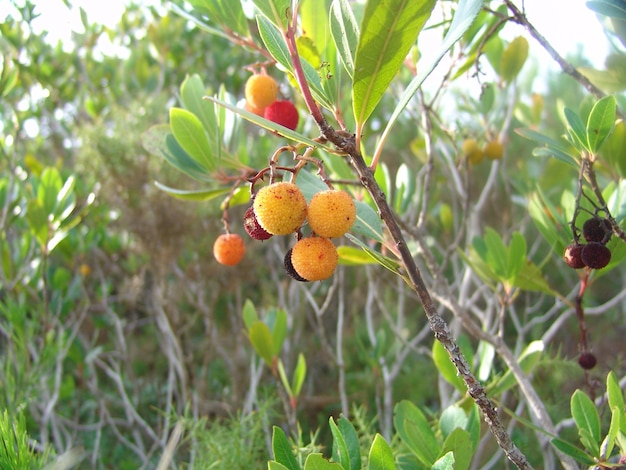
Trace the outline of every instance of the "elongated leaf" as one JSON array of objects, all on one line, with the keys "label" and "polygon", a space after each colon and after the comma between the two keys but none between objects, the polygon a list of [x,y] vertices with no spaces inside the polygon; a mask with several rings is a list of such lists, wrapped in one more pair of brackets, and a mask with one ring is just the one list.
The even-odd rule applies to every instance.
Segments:
[{"label": "elongated leaf", "polygon": [[265,17],[281,30],[286,31],[289,22],[291,18],[291,0],[253,0],[253,2],[258,9],[262,12]]},{"label": "elongated leaf", "polygon": [[172,188],[156,181],[154,185],[161,190],[178,199],[189,201],[207,201],[222,196],[224,196],[230,192],[230,188],[207,189],[203,190],[184,190]]},{"label": "elongated leaf", "polygon": [[382,149],[393,127],[401,114],[425,80],[432,72],[443,57],[450,49],[462,36],[469,28],[478,14],[483,4],[483,0],[459,0],[457,8],[450,27],[439,48],[436,54],[433,55],[429,62],[424,64],[420,63],[418,75],[412,80],[403,93],[387,123],[374,153],[374,159],[377,160],[382,153]]},{"label": "elongated leaf", "polygon": [[345,236],[352,242],[358,246],[368,254],[376,262],[382,266],[386,268],[395,274],[399,275],[403,275],[400,271],[400,264],[396,261],[390,258],[385,256],[378,252],[372,249],[360,240],[348,232]]},{"label": "elongated leaf", "polygon": [[[520,366],[525,373],[529,373],[539,361],[544,351],[544,345],[542,341],[538,340],[530,343],[522,352],[517,360]],[[488,390],[490,396],[497,396],[515,385],[516,380],[513,374],[510,370],[508,370],[497,383],[494,387]]]},{"label": "elongated leaf", "polygon": [[274,460],[282,465],[289,470],[301,470],[301,468],[293,453],[291,444],[289,442],[283,430],[277,426],[273,426],[272,444],[272,448],[274,456]]},{"label": "elongated leaf", "polygon": [[617,438],[620,431],[621,422],[624,411],[614,406],[611,410],[611,419],[609,429],[604,440],[601,445],[602,453],[601,457],[607,458],[611,456]]},{"label": "elongated leaf", "polygon": [[461,428],[456,428],[445,439],[441,453],[445,455],[449,452],[453,452],[454,456],[454,470],[468,470],[473,454],[473,449],[472,440],[469,433],[465,430]]},{"label": "elongated leaf", "polygon": [[333,438],[332,453],[332,459],[342,465],[343,469],[349,469],[350,465],[350,459],[347,447],[344,438],[334,420],[332,417],[329,418],[329,424]]},{"label": "elongated leaf", "polygon": [[521,36],[518,36],[510,42],[503,52],[500,61],[499,73],[501,78],[506,82],[512,81],[520,72],[528,56],[529,44],[525,37]]},{"label": "elongated leaf", "polygon": [[249,330],[253,323],[259,320],[254,303],[250,299],[246,299],[243,308],[242,315],[246,328]]},{"label": "elongated leaf", "polygon": [[519,232],[514,232],[511,238],[508,250],[508,265],[507,280],[511,281],[515,279],[521,271],[526,261],[527,245],[524,236]]},{"label": "elongated leaf", "polygon": [[569,125],[568,130],[573,145],[580,150],[588,150],[587,137],[585,126],[581,119],[575,112],[568,108],[564,108],[564,113]]},{"label": "elongated leaf", "polygon": [[322,454],[318,453],[314,453],[308,455],[305,463],[304,470],[343,470],[343,467],[338,463],[334,462],[330,462],[324,458]]},{"label": "elongated leaf", "polygon": [[190,156],[180,145],[173,135],[170,133],[165,136],[165,148],[162,152],[163,157],[173,166],[189,176],[199,180],[208,180],[208,169]]},{"label": "elongated leaf", "polygon": [[358,248],[345,245],[337,246],[337,250],[339,257],[339,263],[343,265],[352,266],[360,266],[365,265],[378,264],[369,254]]},{"label": "elongated leaf", "polygon": [[425,465],[430,466],[436,461],[440,453],[440,445],[435,435],[422,411],[409,401],[403,400],[394,406],[394,416],[393,421],[398,433],[411,452]]},{"label": "elongated leaf", "polygon": [[389,445],[383,437],[383,436],[377,433],[375,437],[369,452],[369,470],[395,470],[396,468],[393,453]]},{"label": "elongated leaf", "polygon": [[284,309],[272,309],[273,317],[273,322],[269,325],[271,326],[274,348],[273,352],[276,357],[280,354],[285,337],[286,337],[288,328],[287,323],[287,315]]},{"label": "elongated leaf", "polygon": [[331,35],[334,41],[342,62],[351,79],[354,73],[354,58],[357,48],[359,36],[359,28],[351,8],[348,0],[333,0],[330,10],[330,15],[329,19]]},{"label": "elongated leaf", "polygon": [[452,451],[449,451],[441,457],[432,465],[431,470],[455,470],[456,468],[455,462],[455,457]]},{"label": "elongated leaf", "polygon": [[338,427],[342,435],[345,442],[349,457],[349,467],[345,467],[346,470],[361,470],[361,461],[359,439],[358,435],[354,427],[349,420],[342,416],[341,416],[337,422]]},{"label": "elongated leaf", "polygon": [[233,31],[244,37],[249,34],[246,19],[240,1],[226,0],[189,0],[189,2],[194,8],[208,16],[212,21],[221,25],[224,29],[228,29]]},{"label": "elongated leaf", "polygon": [[597,463],[593,457],[577,447],[566,441],[556,438],[551,440],[551,444],[556,448],[565,454],[571,456],[579,462],[585,465],[593,465]]},{"label": "elongated leaf", "polygon": [[201,122],[196,115],[191,112],[181,108],[170,108],[170,125],[172,133],[182,148],[195,160],[202,165],[210,170],[215,169],[215,162],[213,153]]},{"label": "elongated leaf", "polygon": [[214,103],[202,99],[206,95],[207,91],[199,75],[193,74],[185,79],[181,86],[181,99],[186,109],[190,111],[196,115],[202,124],[213,147],[219,147],[221,139],[218,123],[215,113]]},{"label": "elongated leaf", "polygon": [[353,93],[353,107],[357,128],[361,128],[380,100],[398,71],[427,19],[428,19],[435,4],[435,0],[390,0],[386,1],[370,0],[366,4],[359,40],[354,60]]},{"label": "elongated leaf", "polygon": [[613,128],[615,120],[616,106],[616,99],[612,96],[608,96],[599,100],[593,107],[589,115],[586,128],[588,147],[592,153],[596,154]]},{"label": "elongated leaf", "polygon": [[594,453],[595,457],[598,450],[598,444],[601,438],[601,428],[599,415],[594,403],[584,392],[578,389],[574,393],[571,398],[570,404],[572,416],[578,428],[581,437],[581,441],[589,451]]},{"label": "elongated leaf", "polygon": [[304,356],[301,352],[298,356],[297,363],[293,374],[291,388],[295,397],[299,396],[300,392],[306,376],[306,361]]},{"label": "elongated leaf", "polygon": [[571,154],[571,150],[560,142],[550,138],[534,130],[523,128],[525,129],[516,129],[515,132],[521,136],[530,140],[533,140],[544,145],[545,147],[533,150],[533,156],[538,157],[549,156],[554,157],[563,162],[566,163],[575,168],[579,168],[579,165],[575,157]]},{"label": "elongated leaf", "polygon": [[616,407],[620,410],[625,410],[625,405],[624,396],[618,381],[614,372],[612,370],[607,376],[607,393],[609,406],[612,408]]},{"label": "elongated leaf", "polygon": [[260,320],[251,325],[248,332],[249,339],[256,352],[264,361],[267,365],[271,367],[273,363],[274,354],[273,339],[272,334],[268,326]]},{"label": "elongated leaf", "polygon": [[279,358],[277,362],[277,367],[280,379],[285,391],[290,398],[294,397],[289,380],[288,379],[282,360]]},{"label": "elongated leaf", "polygon": [[432,359],[438,371],[445,380],[461,392],[466,392],[467,388],[462,378],[458,373],[457,369],[451,361],[449,356],[444,346],[438,341],[434,341],[432,348]]},{"label": "elongated leaf", "polygon": [[602,15],[626,21],[626,7],[622,3],[621,5],[616,2],[610,2],[606,1],[590,1],[586,2],[586,6],[590,9]]}]

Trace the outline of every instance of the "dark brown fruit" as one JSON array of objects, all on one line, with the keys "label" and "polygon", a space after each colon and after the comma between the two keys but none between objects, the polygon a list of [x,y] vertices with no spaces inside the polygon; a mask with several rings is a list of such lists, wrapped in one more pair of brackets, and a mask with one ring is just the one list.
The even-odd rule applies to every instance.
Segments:
[{"label": "dark brown fruit", "polygon": [[593,217],[585,221],[582,228],[582,234],[586,241],[593,242],[606,243],[610,237],[611,233],[611,228],[609,222],[603,218]]},{"label": "dark brown fruit", "polygon": [[246,232],[250,235],[250,237],[256,240],[267,240],[273,236],[268,232],[259,224],[252,205],[246,211],[244,215],[244,228]]},{"label": "dark brown fruit", "polygon": [[580,269],[586,266],[582,260],[582,250],[584,247],[584,245],[576,244],[571,244],[566,247],[563,256],[565,263],[569,266],[574,269]]},{"label": "dark brown fruit", "polygon": [[298,281],[303,282],[310,282],[298,274],[293,266],[291,258],[292,253],[292,249],[289,249],[284,258],[284,266],[285,270],[289,276]]},{"label": "dark brown fruit", "polygon": [[603,244],[596,242],[590,242],[582,248],[581,258],[584,264],[588,267],[594,269],[600,269],[606,267],[609,263],[611,259],[611,251]]},{"label": "dark brown fruit", "polygon": [[597,359],[596,359],[595,355],[589,352],[584,352],[586,353],[583,353],[579,356],[578,361],[579,365],[584,369],[589,370],[595,367],[597,363]]}]

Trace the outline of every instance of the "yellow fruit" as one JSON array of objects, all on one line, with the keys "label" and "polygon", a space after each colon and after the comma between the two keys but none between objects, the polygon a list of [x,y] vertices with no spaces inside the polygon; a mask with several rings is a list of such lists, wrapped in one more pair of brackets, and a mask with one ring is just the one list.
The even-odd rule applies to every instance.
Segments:
[{"label": "yellow fruit", "polygon": [[216,260],[221,264],[229,266],[233,266],[237,264],[242,260],[245,253],[245,245],[242,237],[236,234],[222,234],[214,241],[213,253]]},{"label": "yellow fruit", "polygon": [[245,105],[245,109],[250,112],[256,115],[263,117],[266,108],[264,107],[259,108],[255,107],[250,103],[246,101]]},{"label": "yellow fruit", "polygon": [[264,230],[273,235],[287,235],[292,233],[299,229],[306,219],[307,213],[307,207],[306,200],[300,189],[294,183],[284,182],[279,182],[264,187],[259,190],[254,199],[253,206],[254,213],[258,222]]},{"label": "yellow fruit", "polygon": [[270,105],[277,99],[278,91],[278,86],[275,80],[270,75],[252,75],[247,81],[244,90],[246,102],[254,109],[263,109]]},{"label": "yellow fruit", "polygon": [[356,206],[350,194],[344,191],[336,190],[326,190],[315,194],[309,203],[308,212],[308,223],[312,231],[317,235],[321,237],[328,238],[340,237],[350,230],[356,219]]},{"label": "yellow fruit", "polygon": [[474,139],[465,139],[462,145],[462,151],[465,158],[472,164],[478,164],[483,160],[484,156],[483,150],[479,147],[478,142]]},{"label": "yellow fruit", "polygon": [[308,281],[315,281],[327,279],[334,273],[338,262],[338,253],[333,243],[329,239],[318,237],[310,237],[299,240],[293,247],[291,253],[291,264],[298,275]]},{"label": "yellow fruit", "polygon": [[492,160],[501,159],[504,153],[504,148],[502,143],[498,141],[494,140],[489,142],[485,145],[484,152],[486,157]]}]

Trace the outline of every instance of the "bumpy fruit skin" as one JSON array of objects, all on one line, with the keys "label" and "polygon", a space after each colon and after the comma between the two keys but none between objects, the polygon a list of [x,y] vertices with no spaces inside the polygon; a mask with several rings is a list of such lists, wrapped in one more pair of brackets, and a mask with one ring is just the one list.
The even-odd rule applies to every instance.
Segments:
[{"label": "bumpy fruit skin", "polygon": [[333,238],[342,236],[350,230],[356,220],[356,206],[350,194],[345,191],[337,190],[328,190],[319,192],[314,195],[309,203],[308,212],[308,223],[312,231],[317,235],[326,238]]},{"label": "bumpy fruit skin", "polygon": [[479,164],[484,159],[484,155],[483,151],[480,147],[475,139],[465,139],[462,145],[462,151],[465,158],[472,164]]},{"label": "bumpy fruit skin", "polygon": [[259,224],[255,214],[253,206],[250,206],[246,211],[244,215],[244,228],[250,237],[256,240],[266,240],[272,237],[272,234],[268,232]]},{"label": "bumpy fruit skin", "polygon": [[585,245],[577,244],[571,244],[566,247],[564,251],[563,258],[566,264],[574,269],[580,269],[586,266],[582,259],[582,251]]},{"label": "bumpy fruit skin", "polygon": [[326,238],[316,237],[307,237],[300,240],[293,246],[291,254],[291,264],[298,275],[308,281],[315,281],[327,279],[334,273],[338,262],[338,254],[333,242]]},{"label": "bumpy fruit skin", "polygon": [[264,117],[269,120],[292,130],[296,130],[299,120],[299,115],[295,106],[291,101],[285,100],[272,102],[265,110]]},{"label": "bumpy fruit skin", "polygon": [[287,235],[292,233],[299,229],[306,219],[307,213],[307,205],[306,200],[300,189],[294,183],[284,182],[278,182],[261,188],[255,197],[253,204],[253,209],[257,220],[261,227],[269,233],[275,235]]},{"label": "bumpy fruit skin", "polygon": [[291,259],[292,249],[289,249],[284,258],[284,267],[287,274],[294,279],[300,282],[310,282],[298,274],[293,266],[293,264]]},{"label": "bumpy fruit skin", "polygon": [[583,223],[582,231],[583,237],[589,242],[593,242],[606,243],[610,237],[611,233],[611,228],[607,220],[603,218],[593,217]]},{"label": "bumpy fruit skin", "polygon": [[592,369],[596,366],[597,362],[595,355],[589,352],[584,352],[579,356],[578,361],[580,367],[586,370]]},{"label": "bumpy fruit skin", "polygon": [[504,148],[502,143],[498,141],[494,140],[487,143],[485,146],[483,151],[485,156],[491,160],[501,159],[504,153]]},{"label": "bumpy fruit skin", "polygon": [[229,266],[233,266],[238,264],[242,260],[245,253],[245,245],[241,236],[237,234],[222,234],[214,241],[213,253],[216,260],[221,264]]},{"label": "bumpy fruit skin", "polygon": [[601,269],[607,266],[611,259],[611,251],[603,244],[596,242],[591,242],[586,245],[585,244],[581,254],[581,259],[586,266],[593,269]]},{"label": "bumpy fruit skin", "polygon": [[252,75],[246,82],[244,93],[246,101],[252,108],[263,109],[270,105],[277,99],[278,91],[278,86],[275,80],[271,76],[259,74],[260,75]]}]

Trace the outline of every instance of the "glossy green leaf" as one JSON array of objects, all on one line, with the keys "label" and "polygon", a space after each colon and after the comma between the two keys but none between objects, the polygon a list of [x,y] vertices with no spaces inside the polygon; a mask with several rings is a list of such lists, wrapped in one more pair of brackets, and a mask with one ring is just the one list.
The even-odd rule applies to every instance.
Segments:
[{"label": "glossy green leaf", "polygon": [[351,79],[354,73],[354,57],[357,47],[360,33],[358,25],[348,0],[333,0],[330,10],[329,22],[330,24],[330,32],[342,62]]},{"label": "glossy green leaf", "polygon": [[456,404],[454,404],[447,407],[441,414],[439,421],[439,426],[444,439],[455,429],[458,428],[465,429],[468,421],[468,416],[465,410]]},{"label": "glossy green leaf", "polygon": [[188,201],[208,201],[226,195],[230,192],[230,188],[224,188],[200,190],[183,190],[170,187],[158,182],[154,182],[156,187],[170,195],[178,199]]},{"label": "glossy green leaf", "polygon": [[280,380],[286,392],[288,397],[293,398],[294,396],[292,389],[285,370],[284,365],[280,357],[277,362],[277,368]]},{"label": "glossy green leaf", "polygon": [[353,110],[358,129],[360,129],[377,105],[401,66],[424,24],[429,17],[435,4],[435,0],[391,0],[385,1],[371,0],[366,3],[365,10],[360,29],[360,34],[354,60],[353,91]]},{"label": "glossy green leaf", "polygon": [[464,429],[460,428],[456,428],[447,436],[443,444],[441,453],[445,456],[448,452],[452,452],[454,456],[454,470],[465,470],[469,468],[473,455],[473,447],[472,440],[469,433]]},{"label": "glossy green leaf", "polygon": [[[544,345],[542,341],[538,340],[536,341],[532,341],[522,352],[518,358],[517,361],[521,368],[526,374],[530,373],[540,360],[544,350]],[[498,396],[515,385],[516,380],[513,374],[510,370],[508,370],[498,381],[493,388],[488,389],[490,396]]]},{"label": "glossy green leaf", "polygon": [[612,408],[616,408],[625,412],[626,412],[625,405],[624,395],[622,391],[618,380],[614,372],[611,370],[607,376],[607,395],[609,406]]},{"label": "glossy green leaf", "polygon": [[349,466],[343,466],[347,470],[361,470],[361,461],[359,437],[354,427],[350,421],[341,415],[337,421],[337,425],[346,445],[347,450],[349,457]]},{"label": "glossy green leaf", "polygon": [[582,443],[592,455],[599,457],[599,444],[601,437],[601,427],[599,415],[594,403],[583,391],[577,389],[573,394],[570,401],[570,405],[572,416],[579,431]]},{"label": "glossy green leaf", "polygon": [[189,0],[189,3],[197,10],[209,17],[211,21],[217,23],[224,29],[231,30],[244,37],[248,35],[248,30],[246,18],[240,1],[226,0]]},{"label": "glossy green leaf", "polygon": [[604,440],[601,445],[602,453],[602,457],[610,457],[613,451],[618,436],[620,432],[621,422],[624,414],[624,410],[616,407],[611,408],[611,418],[610,425]]},{"label": "glossy green leaf", "polygon": [[195,179],[203,181],[208,180],[209,171],[207,167],[204,166],[189,155],[180,145],[173,135],[170,133],[165,136],[165,148],[162,153],[162,155],[171,165]]},{"label": "glossy green leaf", "polygon": [[345,245],[341,245],[337,247],[337,251],[339,256],[339,263],[343,265],[352,266],[357,266],[366,265],[377,264],[373,257],[368,254],[361,249],[350,246]]},{"label": "glossy green leaf", "polygon": [[202,98],[207,94],[207,90],[198,74],[193,74],[185,79],[181,86],[181,100],[187,110],[191,111],[200,121],[205,130],[211,144],[214,148],[219,147],[221,140],[221,135],[213,103]]},{"label": "glossy green leaf", "polygon": [[253,0],[253,2],[260,12],[277,27],[281,30],[286,31],[288,25],[291,19],[291,0]]},{"label": "glossy green leaf", "polygon": [[440,453],[441,447],[429,423],[420,409],[406,399],[395,404],[393,421],[396,429],[401,438],[412,453],[419,459],[422,464],[429,466],[433,465]]},{"label": "glossy green leaf", "polygon": [[360,234],[375,241],[383,241],[382,227],[381,220],[377,212],[366,203],[362,201],[355,201],[357,212],[357,218],[350,231],[351,233]]},{"label": "glossy green leaf", "polygon": [[386,268],[395,274],[402,275],[400,271],[400,264],[395,260],[385,256],[369,247],[369,246],[348,232],[345,236],[353,243],[360,247],[366,253],[377,263]]},{"label": "glossy green leaf", "polygon": [[314,453],[308,455],[305,462],[304,470],[343,470],[343,467],[339,464],[335,462],[331,462],[325,459],[321,453]]},{"label": "glossy green leaf", "polygon": [[287,467],[282,464],[275,461],[269,461],[268,464],[268,470],[289,470],[288,467]]},{"label": "glossy green leaf", "polygon": [[201,122],[196,115],[191,112],[181,108],[170,108],[170,126],[173,135],[181,147],[186,152],[196,161],[201,165],[209,170],[213,170],[215,166],[215,162],[213,153]]},{"label": "glossy green leaf", "polygon": [[249,329],[255,322],[259,320],[257,312],[254,304],[249,298],[245,300],[243,308],[242,315],[246,328]]},{"label": "glossy green leaf", "polygon": [[369,455],[369,461],[368,470],[395,470],[396,468],[394,456],[390,446],[383,437],[383,436],[377,433],[370,448]]},{"label": "glossy green leaf", "polygon": [[307,370],[305,356],[301,353],[299,353],[297,362],[294,371],[292,379],[291,388],[295,397],[299,396],[305,379]]},{"label": "glossy green leaf", "polygon": [[588,117],[586,128],[588,148],[592,153],[596,154],[614,127],[616,109],[616,99],[612,96],[607,96],[595,103]]},{"label": "glossy green leaf", "polygon": [[569,108],[564,108],[564,114],[569,125],[568,130],[571,142],[578,150],[588,150],[587,138],[585,126],[583,122],[577,114]]},{"label": "glossy green leaf", "polygon": [[445,454],[441,457],[432,465],[431,470],[456,470],[455,459],[454,453],[450,451]]},{"label": "glossy green leaf", "polygon": [[585,465],[592,465],[597,464],[595,460],[592,456],[570,443],[561,439],[555,438],[550,441],[553,446],[565,454],[570,456],[579,462]]},{"label": "glossy green leaf", "polygon": [[459,0],[452,22],[446,34],[437,51],[427,63],[420,63],[418,69],[418,74],[410,83],[404,91],[399,100],[393,112],[387,121],[386,127],[381,135],[374,154],[374,158],[380,157],[382,149],[396,122],[408,104],[412,99],[424,81],[432,72],[443,57],[468,29],[474,21],[480,10],[483,4],[483,0]]},{"label": "glossy green leaf", "polygon": [[503,52],[500,61],[499,74],[503,81],[510,82],[518,75],[527,59],[528,55],[529,45],[527,39],[522,36],[518,36],[509,43]]},{"label": "glossy green leaf", "polygon": [[267,325],[261,321],[257,321],[251,325],[248,331],[248,336],[251,343],[257,353],[268,366],[272,367],[274,356],[274,349],[272,333]]},{"label": "glossy green leaf", "polygon": [[332,447],[332,460],[340,464],[345,469],[350,469],[350,458],[345,440],[338,427],[335,423],[333,417],[330,417],[329,422],[331,433],[333,438]]},{"label": "glossy green leaf", "polygon": [[289,470],[301,470],[301,468],[293,453],[292,447],[283,430],[277,426],[273,426],[272,444],[272,448],[274,460]]}]

